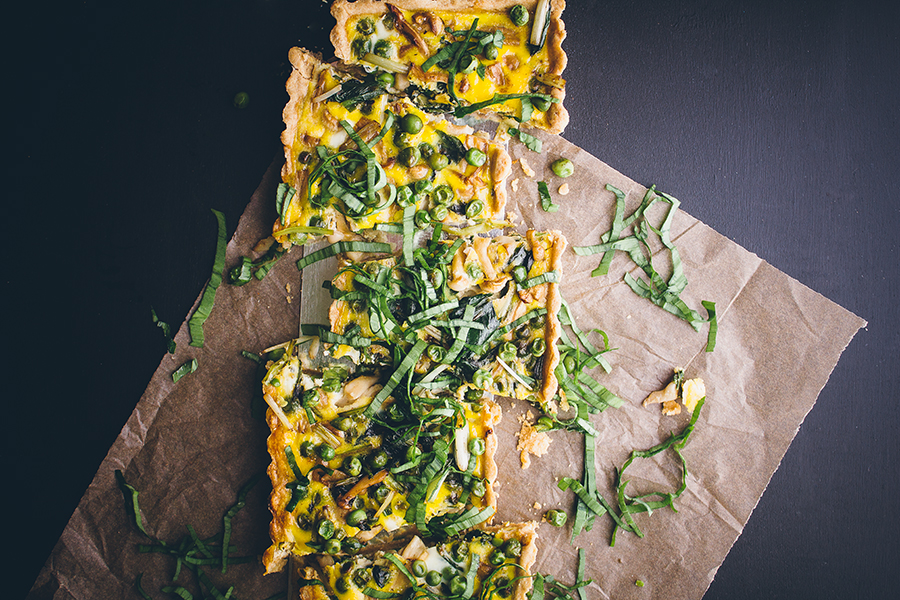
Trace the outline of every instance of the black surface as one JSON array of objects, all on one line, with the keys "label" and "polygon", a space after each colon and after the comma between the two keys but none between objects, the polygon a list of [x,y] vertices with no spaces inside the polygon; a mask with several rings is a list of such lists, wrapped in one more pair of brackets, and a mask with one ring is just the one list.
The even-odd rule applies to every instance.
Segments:
[{"label": "black surface", "polygon": [[[894,180],[900,165],[900,3],[756,1],[572,2],[567,9],[568,107],[573,119],[564,136],[644,185],[654,184],[681,199],[685,210],[797,279],[870,321],[847,349],[738,541],[717,574],[706,598],[889,598],[900,588],[900,495],[898,289],[900,209]],[[148,316],[151,304],[165,321],[180,323],[210,272],[216,225],[209,208],[224,210],[231,230],[272,159],[278,155],[287,49],[293,44],[325,49],[331,21],[326,5],[317,1],[157,2],[27,3],[26,14],[7,14],[5,99],[12,102],[4,137],[12,146],[3,223],[5,346],[3,442],[6,551],[4,596],[21,597],[27,592],[99,464],[142,393],[163,353],[161,337]],[[231,100],[239,90],[250,93],[250,107],[237,111]]]}]

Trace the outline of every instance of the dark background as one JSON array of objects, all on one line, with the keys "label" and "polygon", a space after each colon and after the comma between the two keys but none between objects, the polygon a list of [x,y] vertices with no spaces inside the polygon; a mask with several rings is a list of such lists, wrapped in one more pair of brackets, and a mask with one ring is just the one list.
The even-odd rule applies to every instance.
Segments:
[{"label": "dark background", "polygon": [[[900,203],[894,182],[900,162],[900,3],[848,1],[572,1],[566,10],[570,125],[564,135],[626,175],[681,198],[684,210],[869,322],[848,347],[746,527],[713,582],[705,598],[888,598],[900,588],[900,495],[898,285]],[[149,306],[177,328],[210,274],[216,227],[209,208],[225,211],[230,231],[279,148],[287,49],[296,44],[327,51],[328,5],[318,1],[155,2],[30,2],[24,12],[4,14],[4,100],[12,102],[3,136],[14,152],[4,163],[8,193],[3,220],[4,411],[2,441],[5,551],[3,596],[24,596],[164,353],[161,335],[150,321]],[[250,107],[238,111],[231,100],[241,90],[250,94]]]}]

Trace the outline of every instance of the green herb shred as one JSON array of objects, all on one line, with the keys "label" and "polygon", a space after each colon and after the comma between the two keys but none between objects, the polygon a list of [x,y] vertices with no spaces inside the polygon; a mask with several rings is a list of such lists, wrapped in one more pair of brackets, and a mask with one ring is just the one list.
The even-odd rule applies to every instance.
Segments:
[{"label": "green herb shred", "polygon": [[191,339],[190,346],[203,347],[204,343],[204,337],[203,326],[206,320],[210,316],[214,303],[216,291],[222,282],[225,263],[225,255],[227,244],[227,234],[224,214],[219,211],[212,209],[217,221],[217,240],[214,264],[210,278],[205,287],[198,306],[190,318],[188,324]]},{"label": "green herb shred", "polygon": [[198,362],[196,358],[191,359],[191,360],[184,363],[176,370],[172,374],[172,380],[177,383],[180,379],[189,374],[193,373],[197,370],[198,366]]}]

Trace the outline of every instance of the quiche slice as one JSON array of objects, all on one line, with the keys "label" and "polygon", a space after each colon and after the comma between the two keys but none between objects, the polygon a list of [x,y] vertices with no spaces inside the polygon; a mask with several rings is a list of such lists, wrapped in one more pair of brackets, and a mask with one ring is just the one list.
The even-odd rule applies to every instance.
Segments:
[{"label": "quiche slice", "polygon": [[565,7],[565,0],[451,0],[443,3],[430,0],[397,0],[390,2],[371,0],[336,0],[331,9],[337,23],[331,34],[336,56],[344,61],[384,68],[397,73],[396,87],[426,111],[451,113],[458,117],[474,114],[482,118],[511,118],[552,133],[561,133],[569,121],[568,114],[562,104],[565,94],[565,82],[562,76],[568,59],[561,46],[566,34],[561,15]]},{"label": "quiche slice", "polygon": [[368,73],[322,62],[315,54],[295,47],[288,54],[294,69],[286,85],[290,98],[283,112],[285,127],[282,138],[286,158],[276,200],[278,215],[272,234],[284,248],[326,236],[332,241],[361,239],[379,224],[402,222],[407,206],[428,216],[431,223],[462,227],[503,220],[506,203],[506,180],[511,171],[511,159],[503,147],[489,140],[488,135],[425,113],[408,100],[389,93],[394,76],[387,72]]},{"label": "quiche slice", "polygon": [[415,252],[412,261],[394,257],[357,263],[345,260],[331,284],[332,303],[329,313],[331,331],[349,343],[370,344],[372,339],[407,344],[419,341],[429,344],[423,355],[423,371],[436,371],[462,382],[460,396],[478,398],[482,391],[530,401],[554,413],[556,409],[558,351],[561,259],[567,242],[558,231],[528,231],[525,236],[512,233],[491,238],[481,236],[433,241]]},{"label": "quiche slice", "polygon": [[271,460],[268,471],[273,487],[269,503],[271,544],[262,558],[267,572],[280,571],[289,555],[323,554],[349,557],[363,550],[370,551],[418,533],[456,532],[488,522],[497,507],[493,484],[496,477],[494,429],[501,418],[499,406],[488,397],[468,402],[440,392],[428,392],[410,399],[403,388],[391,390],[398,367],[392,352],[375,345],[363,352],[344,345],[323,343],[317,338],[302,338],[287,344],[283,356],[269,364],[262,384],[270,433],[267,445]]},{"label": "quiche slice", "polygon": [[374,555],[340,558],[320,556],[297,565],[294,576],[301,600],[365,600],[371,598],[506,598],[513,600],[524,600],[532,586],[531,571],[537,552],[536,540],[537,522],[528,522],[489,527],[426,543],[417,537],[398,552],[379,552]]}]

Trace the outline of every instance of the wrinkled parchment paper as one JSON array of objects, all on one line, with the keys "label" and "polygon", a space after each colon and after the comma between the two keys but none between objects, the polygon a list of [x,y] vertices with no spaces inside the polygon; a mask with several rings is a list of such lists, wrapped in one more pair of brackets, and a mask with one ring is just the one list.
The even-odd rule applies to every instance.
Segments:
[{"label": "wrinkled parchment paper", "polygon": [[[604,517],[570,543],[571,529],[541,525],[536,569],[570,583],[575,579],[577,547],[586,548],[591,598],[701,598],[746,522],[844,349],[864,321],[781,272],[680,210],[672,224],[672,238],[681,254],[689,284],[681,298],[702,314],[701,300],[716,301],[719,327],[716,351],[705,354],[706,335],[636,295],[621,281],[630,260],[618,254],[606,278],[589,277],[600,258],[565,254],[562,290],[582,330],[603,329],[610,337],[612,372],[597,379],[625,400],[624,406],[594,416],[598,488],[610,500],[614,471],[634,448],[647,449],[686,426],[690,415],[663,417],[658,406],[641,407],[645,395],[666,385],[676,367],[705,380],[708,398],[685,453],[689,470],[687,491],[677,500],[678,514],[666,509],[635,517],[646,538],[619,531],[615,547],[610,547],[611,519]],[[296,248],[263,279],[241,287],[221,286],[206,328],[206,348],[189,347],[186,323],[179,329],[177,355],[165,357],[103,463],[39,576],[29,598],[137,598],[132,582],[143,571],[143,587],[155,597],[174,572],[174,560],[159,554],[138,554],[135,545],[146,541],[127,518],[113,472],[120,468],[140,493],[145,523],[152,535],[174,543],[191,523],[202,538],[220,530],[222,514],[234,503],[240,486],[267,466],[265,423],[250,417],[250,403],[256,387],[254,363],[240,356],[241,349],[258,352],[298,334],[301,278],[294,265],[301,253]],[[533,153],[514,140],[509,147],[515,161],[523,157],[536,174],[529,178],[516,161],[510,179],[512,204],[523,225],[564,231],[571,245],[593,245],[611,224],[615,197],[603,187],[609,183],[626,192],[631,213],[646,189],[560,137],[542,135],[543,154]],[[555,431],[550,451],[522,471],[516,447],[517,417],[529,407],[506,400],[500,432],[499,521],[537,520],[548,508],[572,509],[573,495],[556,487],[559,476],[581,477],[584,450],[581,435]],[[227,265],[231,267],[270,231],[280,163],[269,168],[228,247]],[[261,554],[268,544],[267,480],[261,481],[233,525],[238,554]],[[212,580],[236,583],[238,598],[265,598],[287,587],[284,575],[263,576],[259,564],[233,565],[224,577],[210,570]],[[671,454],[630,466],[630,492],[677,488],[680,472]],[[546,181],[560,210],[551,214],[540,210],[536,182]],[[549,170],[550,161],[562,156],[575,162],[575,175],[562,181]],[[305,297],[319,295],[328,266],[323,264],[314,274],[306,273]],[[193,356],[200,362],[199,370],[173,385],[170,372]],[[660,253],[653,264],[664,271],[665,255]],[[557,193],[563,182],[570,187],[567,196]]]}]

